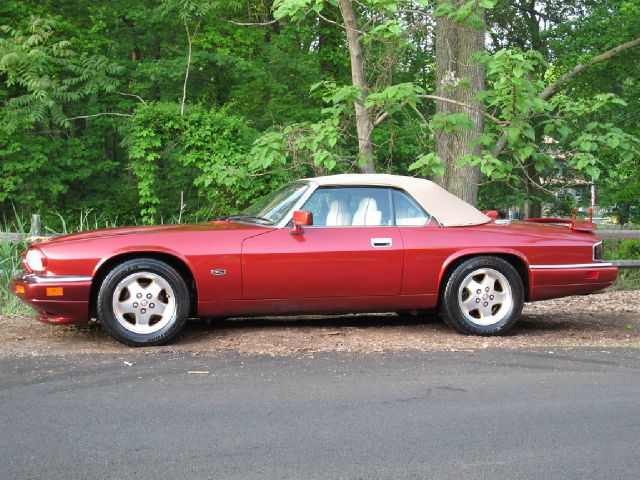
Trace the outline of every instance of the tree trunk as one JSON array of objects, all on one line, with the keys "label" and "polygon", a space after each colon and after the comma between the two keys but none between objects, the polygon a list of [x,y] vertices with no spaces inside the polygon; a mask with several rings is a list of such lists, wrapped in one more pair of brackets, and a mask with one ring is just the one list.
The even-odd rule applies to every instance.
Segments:
[{"label": "tree trunk", "polygon": [[[466,113],[474,123],[474,130],[462,130],[455,132],[439,132],[436,136],[436,149],[445,166],[444,176],[435,179],[439,184],[452,193],[473,205],[477,203],[477,195],[480,172],[478,167],[467,165],[458,165],[458,159],[469,154],[480,155],[480,147],[471,147],[471,143],[482,133],[484,121],[481,104],[475,100],[476,94],[484,88],[484,72],[482,67],[469,61],[469,57],[475,53],[484,49],[484,31],[478,31],[469,26],[459,24],[445,16],[436,19],[436,91],[438,96],[449,98],[474,107],[470,108],[441,101],[437,102],[436,109],[438,113]],[[459,6],[463,0],[454,0],[454,5]],[[483,10],[479,9],[478,14],[483,14]]]},{"label": "tree trunk", "polygon": [[371,137],[373,129],[373,124],[369,113],[365,107],[367,88],[364,72],[364,63],[361,49],[359,28],[356,19],[351,0],[339,0],[339,4],[347,34],[348,45],[350,56],[352,79],[352,84],[360,87],[361,94],[359,100],[354,103],[360,157],[365,160],[362,169],[364,173],[375,173],[375,162],[373,146]]}]

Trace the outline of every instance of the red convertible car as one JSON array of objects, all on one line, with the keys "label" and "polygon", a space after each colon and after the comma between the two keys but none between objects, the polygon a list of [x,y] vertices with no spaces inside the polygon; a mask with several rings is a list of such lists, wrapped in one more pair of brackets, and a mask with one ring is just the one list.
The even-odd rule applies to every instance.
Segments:
[{"label": "red convertible car", "polygon": [[40,312],[41,321],[57,324],[81,323],[97,317],[114,338],[129,345],[156,345],[170,340],[190,317],[223,317],[271,314],[412,311],[438,310],[448,325],[465,334],[491,335],[505,333],[519,317],[524,302],[594,292],[613,284],[618,270],[602,260],[602,246],[591,224],[559,219],[537,219],[521,222],[495,221],[430,181],[409,177],[361,174],[320,177],[292,182],[253,204],[242,213],[204,224],[156,226],[107,229],[64,236],[31,246],[23,255],[24,274],[12,281],[13,292]]}]

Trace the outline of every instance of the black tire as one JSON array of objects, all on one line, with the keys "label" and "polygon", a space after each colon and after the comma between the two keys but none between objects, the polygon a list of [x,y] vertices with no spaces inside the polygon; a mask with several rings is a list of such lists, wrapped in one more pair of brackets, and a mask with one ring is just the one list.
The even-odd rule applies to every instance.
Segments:
[{"label": "black tire", "polygon": [[[171,266],[165,262],[149,258],[140,258],[123,262],[112,269],[104,279],[100,287],[97,299],[97,315],[103,326],[115,340],[130,346],[150,346],[164,344],[174,337],[183,326],[188,318],[190,307],[190,298],[186,283],[180,274]],[[133,309],[132,313],[122,311]]]},{"label": "black tire", "polygon": [[462,333],[487,336],[504,334],[510,329],[520,316],[524,301],[524,290],[522,280],[516,270],[509,262],[497,257],[481,256],[468,259],[459,264],[445,279],[445,287],[441,290],[440,307],[440,315],[450,327]]}]

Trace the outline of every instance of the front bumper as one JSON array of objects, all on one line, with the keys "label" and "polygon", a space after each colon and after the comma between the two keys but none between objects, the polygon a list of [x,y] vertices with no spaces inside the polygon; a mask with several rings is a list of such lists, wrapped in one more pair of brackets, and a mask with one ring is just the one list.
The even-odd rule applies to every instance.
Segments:
[{"label": "front bumper", "polygon": [[89,319],[89,310],[91,286],[91,277],[85,276],[69,276],[47,275],[28,274],[11,279],[10,289],[22,300],[28,304],[40,314],[39,320],[45,323],[58,324],[77,324],[86,323]]}]

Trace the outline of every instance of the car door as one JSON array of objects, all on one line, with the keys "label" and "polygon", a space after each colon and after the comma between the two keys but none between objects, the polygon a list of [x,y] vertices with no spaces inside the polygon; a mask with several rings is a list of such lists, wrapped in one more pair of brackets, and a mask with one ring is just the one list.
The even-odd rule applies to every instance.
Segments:
[{"label": "car door", "polygon": [[391,190],[384,188],[354,187],[318,188],[301,208],[312,212],[314,225],[305,227],[302,234],[292,235],[287,227],[244,240],[242,251],[243,299],[275,299],[361,297],[399,294],[402,281],[403,259],[403,243],[398,229],[394,224],[391,206]]}]

